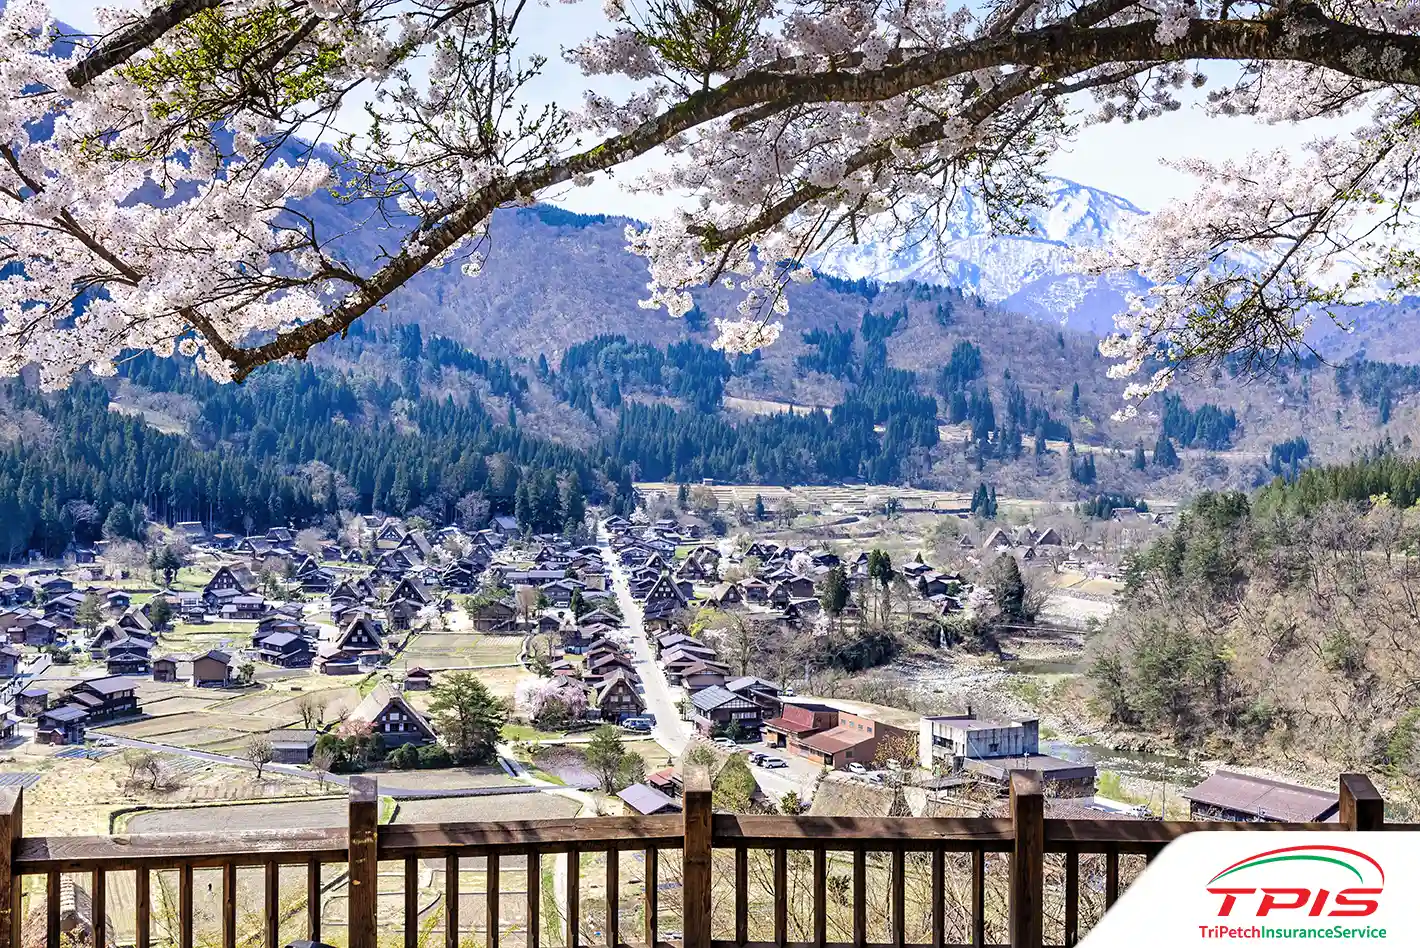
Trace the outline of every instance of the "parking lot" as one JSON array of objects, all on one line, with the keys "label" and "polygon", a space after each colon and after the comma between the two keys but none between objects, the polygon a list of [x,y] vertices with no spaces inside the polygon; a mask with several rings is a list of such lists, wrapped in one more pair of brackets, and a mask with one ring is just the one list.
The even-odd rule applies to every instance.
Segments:
[{"label": "parking lot", "polygon": [[773,799],[777,799],[790,790],[799,793],[801,799],[808,800],[810,789],[824,770],[820,765],[785,749],[775,748],[760,741],[736,745],[738,750],[751,756],[761,754],[782,760],[786,766],[770,768],[752,764],[751,769],[764,793]]}]

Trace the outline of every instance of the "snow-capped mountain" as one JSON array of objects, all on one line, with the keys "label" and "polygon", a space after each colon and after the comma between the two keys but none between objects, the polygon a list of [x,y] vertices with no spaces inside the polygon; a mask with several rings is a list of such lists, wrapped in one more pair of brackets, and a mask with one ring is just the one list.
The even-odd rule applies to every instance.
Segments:
[{"label": "snow-capped mountain", "polygon": [[1098,246],[1148,213],[1121,196],[1063,179],[1050,179],[1047,204],[1026,210],[1032,233],[1007,236],[993,235],[980,202],[968,193],[958,200],[942,233],[923,232],[896,243],[870,242],[838,249],[815,261],[817,268],[837,276],[889,282],[907,280],[954,287],[1037,318],[1063,322],[1071,327],[1102,334],[1113,330],[1113,315],[1124,307],[1127,294],[1145,285],[1137,276],[1125,274],[1096,279],[1079,273],[1074,263],[1076,248]]}]

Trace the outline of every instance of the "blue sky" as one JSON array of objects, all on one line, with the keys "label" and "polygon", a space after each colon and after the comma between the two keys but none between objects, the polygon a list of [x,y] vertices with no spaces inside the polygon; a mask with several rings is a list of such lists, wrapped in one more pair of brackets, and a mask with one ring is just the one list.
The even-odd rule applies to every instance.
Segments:
[{"label": "blue sky", "polygon": [[[1049,171],[1053,174],[1120,195],[1149,211],[1169,200],[1186,196],[1193,190],[1193,178],[1163,166],[1164,159],[1191,155],[1216,160],[1241,157],[1253,149],[1277,147],[1298,148],[1315,136],[1340,132],[1345,123],[1312,124],[1305,127],[1271,126],[1246,118],[1217,119],[1206,116],[1195,102],[1178,111],[1142,124],[1088,127],[1050,162]],[[570,5],[553,0],[544,0],[544,4],[528,4],[523,53],[540,53],[548,58],[547,68],[530,91],[535,98],[577,108],[588,84],[578,71],[561,60],[561,50],[606,27],[600,3],[590,0]],[[609,212],[647,219],[675,200],[627,194],[620,185],[655,163],[653,157],[623,168],[615,178],[602,177],[591,187],[570,189],[551,196],[557,203],[581,212]],[[92,28],[94,4],[83,0],[51,0],[58,18],[80,28]],[[596,91],[614,94],[631,88],[630,83],[599,78]]]}]

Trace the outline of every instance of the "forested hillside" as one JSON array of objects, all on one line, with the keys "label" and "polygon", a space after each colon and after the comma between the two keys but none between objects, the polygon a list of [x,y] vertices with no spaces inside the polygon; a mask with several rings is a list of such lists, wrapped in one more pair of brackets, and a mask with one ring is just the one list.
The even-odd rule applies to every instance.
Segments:
[{"label": "forested hillside", "polygon": [[1359,770],[1388,773],[1410,807],[1420,804],[1420,700],[1414,689],[1420,674],[1420,530],[1420,461],[1384,446],[1349,465],[1308,470],[1292,484],[1280,480],[1251,497],[1241,493],[1205,494],[1192,503],[1169,535],[1130,562],[1121,609],[1094,638],[1091,677],[1097,710],[1119,728],[1152,732],[1185,748],[1234,762],[1308,771]]},{"label": "forested hillside", "polygon": [[611,459],[523,435],[515,424],[492,418],[477,399],[432,398],[421,393],[416,379],[355,380],[347,374],[305,366],[269,367],[241,386],[217,385],[184,362],[143,356],[124,366],[123,380],[142,390],[186,398],[197,407],[185,433],[162,433],[142,415],[110,411],[111,387],[90,380],[44,396],[16,382],[0,390],[7,418],[26,429],[0,452],[0,554],[10,558],[30,548],[58,554],[70,542],[98,539],[114,507],[140,505],[158,521],[201,520],[216,529],[242,533],[277,525],[309,523],[339,509],[421,516],[440,523],[501,513],[524,513],[535,528],[555,531],[564,527],[555,507],[541,498],[581,494],[626,510],[631,496],[630,470]]},{"label": "forested hillside", "polygon": [[197,519],[236,532],[319,517],[334,505],[452,521],[462,498],[473,511],[514,512],[521,482],[538,486],[540,527],[559,528],[550,500],[575,477],[577,491],[600,502],[625,505],[633,479],[714,480],[781,484],[855,481],[966,489],[987,483],[1004,495],[1082,502],[1099,496],[1184,499],[1204,488],[1251,488],[1279,474],[1294,479],[1315,463],[1349,459],[1357,446],[1388,436],[1403,447],[1419,434],[1420,379],[1414,367],[1360,359],[1330,367],[1312,358],[1252,379],[1228,369],[1185,381],[1132,419],[1116,420],[1122,385],[1107,377],[1095,337],[1001,310],[950,288],[821,277],[792,287],[794,320],[777,344],[752,355],[732,358],[710,347],[712,318],[730,303],[713,289],[679,322],[638,309],[645,269],[623,250],[625,221],[535,207],[498,216],[494,249],[510,264],[441,295],[443,275],[423,277],[385,312],[314,352],[312,364],[265,369],[241,386],[222,387],[194,375],[183,361],[141,357],[125,363],[117,380],[81,382],[69,392],[43,396],[16,381],[5,388],[0,428],[0,555],[97,537],[112,506],[140,504],[157,520]]},{"label": "forested hillside", "polygon": [[[950,488],[987,477],[1011,494],[1071,500],[1103,490],[1180,499],[1206,488],[1251,488],[1281,471],[1341,459],[1380,437],[1420,437],[1420,389],[1412,368],[1362,360],[1335,367],[1310,358],[1257,378],[1230,368],[1182,381],[1168,397],[1146,405],[1137,419],[1117,420],[1124,382],[1108,378],[1096,336],[1005,310],[950,287],[829,277],[790,287],[791,313],[780,341],[752,357],[729,360],[710,348],[714,317],[732,313],[735,301],[718,287],[697,294],[697,305],[683,321],[639,309],[645,269],[624,250],[627,219],[577,215],[542,206],[499,214],[495,222],[491,266],[475,281],[450,273],[427,274],[367,328],[367,339],[384,338],[415,321],[427,338],[446,337],[493,361],[501,360],[528,381],[516,407],[530,431],[587,449],[612,433],[646,464],[639,476],[899,480]],[[807,407],[842,408],[842,419],[882,426],[888,413],[905,419],[892,431],[877,431],[882,448],[871,448],[857,429],[844,431],[847,459],[806,448],[814,422],[763,422],[754,417]],[[640,431],[626,437],[625,412],[655,429],[655,446]],[[702,439],[715,448],[693,457],[670,445]],[[1276,461],[1273,450],[1305,436],[1305,452],[1288,447],[1286,461]],[[778,453],[759,444],[765,437],[784,443]],[[481,380],[480,391],[499,399]]]}]

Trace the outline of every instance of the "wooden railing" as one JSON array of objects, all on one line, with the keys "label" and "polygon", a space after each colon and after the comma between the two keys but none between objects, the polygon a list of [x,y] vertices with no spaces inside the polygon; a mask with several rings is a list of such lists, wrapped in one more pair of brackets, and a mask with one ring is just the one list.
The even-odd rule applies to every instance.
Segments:
[{"label": "wooden railing", "polygon": [[[1338,831],[1384,829],[1381,797],[1362,775],[1341,777],[1341,822],[1316,824],[1048,820],[1037,777],[1023,772],[1012,775],[1010,818],[830,818],[713,814],[707,775],[688,772],[682,815],[521,822],[379,825],[379,801],[372,778],[352,778],[347,827],[93,837],[25,836],[20,789],[0,790],[0,948],[28,945],[245,946],[276,948],[300,937],[369,948],[401,936],[407,948],[422,946],[604,946],[677,944],[687,948],[742,946],[979,946],[1003,941],[1024,948],[1052,944],[1074,945],[1083,934],[1084,889],[1110,906],[1124,883],[1121,860],[1147,860],[1183,832],[1296,829]],[[478,918],[460,918],[469,903],[459,894],[468,860],[482,860],[483,904]],[[78,932],[71,932],[65,893],[78,899]],[[525,896],[521,912],[505,913],[508,896]],[[584,892],[601,881],[601,895],[589,902]],[[431,888],[435,901],[421,907],[420,893]],[[640,863],[623,877],[623,856]],[[1081,869],[1087,859],[1103,863],[1102,871]],[[588,865],[602,878],[583,882]],[[583,913],[594,902],[595,920]]]}]

